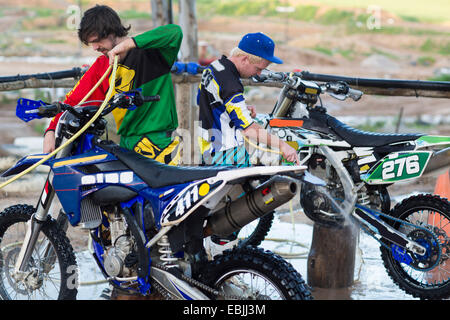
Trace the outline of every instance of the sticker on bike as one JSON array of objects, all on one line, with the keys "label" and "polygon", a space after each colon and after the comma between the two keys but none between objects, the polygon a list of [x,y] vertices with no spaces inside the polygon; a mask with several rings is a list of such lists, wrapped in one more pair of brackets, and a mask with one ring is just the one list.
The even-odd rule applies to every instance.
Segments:
[{"label": "sticker on bike", "polygon": [[363,180],[370,184],[378,184],[389,183],[417,178],[421,176],[431,156],[432,152],[426,151],[416,151],[414,152],[394,153],[387,156],[382,159],[366,174],[362,176]]},{"label": "sticker on bike", "polygon": [[204,181],[189,186],[184,189],[178,194],[174,197],[164,210],[161,217],[161,225],[171,224],[176,222],[185,218],[184,216],[193,209],[215,189],[220,185],[221,185],[221,181],[213,184]]}]

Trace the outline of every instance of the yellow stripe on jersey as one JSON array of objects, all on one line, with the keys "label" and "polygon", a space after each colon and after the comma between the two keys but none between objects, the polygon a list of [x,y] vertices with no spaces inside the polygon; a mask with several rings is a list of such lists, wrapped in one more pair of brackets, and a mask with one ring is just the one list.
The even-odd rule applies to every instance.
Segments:
[{"label": "yellow stripe on jersey", "polygon": [[227,112],[230,114],[234,111],[239,120],[241,120],[243,123],[244,124],[240,126],[245,129],[247,127],[251,124],[251,121],[248,121],[247,117],[244,116],[241,106],[233,104],[233,101],[236,97],[241,96],[242,96],[242,93],[237,93],[239,94],[234,95],[225,105]]}]

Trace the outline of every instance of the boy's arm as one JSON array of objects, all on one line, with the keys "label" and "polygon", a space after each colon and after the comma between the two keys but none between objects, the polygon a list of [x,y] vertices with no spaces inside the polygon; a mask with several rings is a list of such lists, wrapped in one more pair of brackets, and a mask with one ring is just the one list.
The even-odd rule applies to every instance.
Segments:
[{"label": "boy's arm", "polygon": [[[73,106],[78,104],[97,82],[106,70],[108,66],[107,60],[104,56],[100,56],[94,63],[86,72],[80,79],[73,89],[66,95],[64,102],[65,103]],[[44,136],[47,136],[48,131],[55,131],[57,125],[60,118],[63,113],[61,112],[52,119],[50,123],[45,132]],[[101,85],[94,91],[89,100],[102,100],[104,97],[104,90]],[[107,77],[105,80],[108,81]]]},{"label": "boy's arm", "polygon": [[111,50],[108,52],[109,64],[112,64],[116,55],[119,56],[119,61],[125,57],[128,51],[134,48],[149,49],[158,49],[166,60],[169,66],[172,66],[176,60],[179,49],[180,48],[183,35],[180,26],[171,24],[158,27],[134,37],[128,37],[117,45]]},{"label": "boy's arm", "polygon": [[132,38],[137,48],[148,49],[158,49],[162,54],[170,66],[176,61],[177,55],[180,48],[183,36],[182,31],[180,26],[173,24],[169,24],[167,25],[161,26],[136,36]]},{"label": "boy's arm", "polygon": [[[64,103],[72,106],[77,105],[92,88],[98,81],[106,70],[108,66],[107,59],[103,56],[99,56],[93,64],[80,79],[71,91],[67,94],[65,98]],[[94,92],[88,100],[101,100],[104,94],[102,89],[100,85]],[[62,114],[62,112],[53,118],[45,132],[50,130],[54,131],[59,120]]]},{"label": "boy's arm", "polygon": [[225,104],[226,110],[230,117],[235,127],[243,130],[250,126],[253,122],[250,111],[245,103],[245,99],[242,92],[238,92],[229,98],[225,100]]},{"label": "boy's arm", "polygon": [[297,164],[301,164],[299,158],[295,149],[290,146],[284,141],[280,139],[276,136],[270,133],[266,130],[256,123],[252,123],[252,124],[242,131],[243,135],[244,135],[252,140],[266,145],[276,149],[279,149],[282,154],[286,159],[288,161],[293,162]]}]

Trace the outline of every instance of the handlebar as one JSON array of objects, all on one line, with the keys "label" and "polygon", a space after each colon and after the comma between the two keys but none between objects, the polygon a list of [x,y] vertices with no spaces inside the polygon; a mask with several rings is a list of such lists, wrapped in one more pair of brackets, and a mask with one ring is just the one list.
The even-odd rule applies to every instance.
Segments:
[{"label": "handlebar", "polygon": [[[40,118],[51,118],[64,111],[68,111],[76,117],[80,119],[84,119],[89,118],[92,114],[96,112],[98,107],[90,105],[78,108],[72,106],[61,102],[56,102],[49,104],[42,101],[36,101],[22,98],[18,100],[16,111],[16,115],[23,120],[27,122],[33,119]],[[140,90],[132,90],[127,92],[118,93],[112,97],[107,106],[102,113],[103,116],[109,113],[116,108],[123,108],[133,110],[146,102],[160,101],[160,95],[148,96],[143,96]]]},{"label": "handlebar", "polygon": [[347,95],[355,101],[357,101],[362,97],[363,93],[362,91],[350,88],[349,87],[349,91]]},{"label": "handlebar", "polygon": [[[287,86],[291,87],[295,89],[302,88],[309,88],[317,86],[315,82],[303,80],[301,79],[301,75],[297,73],[275,72],[268,70],[263,70],[259,76],[255,76],[251,79],[256,82],[279,82]],[[340,100],[344,100],[349,97],[354,101],[358,101],[362,97],[363,93],[362,91],[354,89],[348,86],[348,84],[342,81],[336,82],[328,82],[319,86],[318,94],[325,92],[328,92],[333,97]]]},{"label": "handlebar", "polygon": [[325,91],[331,92],[331,96],[335,98],[341,100],[345,100],[349,96],[352,100],[357,101],[362,97],[363,93],[362,91],[351,88],[347,83],[340,81],[336,82],[328,82],[324,85],[325,89]]},{"label": "handlebar", "polygon": [[279,82],[283,82],[285,81],[287,77],[286,73],[280,72],[276,72],[265,69],[260,73],[262,74],[254,76],[253,77],[253,81],[258,82],[264,82],[272,80],[272,81]]}]

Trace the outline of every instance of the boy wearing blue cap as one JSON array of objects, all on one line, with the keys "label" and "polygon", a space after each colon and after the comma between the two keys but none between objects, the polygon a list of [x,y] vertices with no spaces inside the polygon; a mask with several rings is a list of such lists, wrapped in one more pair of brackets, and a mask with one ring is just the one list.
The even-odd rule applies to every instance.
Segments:
[{"label": "boy wearing blue cap", "polygon": [[240,80],[242,78],[248,78],[260,74],[271,62],[281,64],[282,60],[274,55],[275,44],[268,36],[262,33],[249,33],[242,38],[238,46],[232,50],[229,58],[224,56],[213,62],[204,70],[198,91],[197,100],[199,107],[199,119],[201,124],[199,141],[203,160],[206,164],[248,166],[250,165],[249,156],[245,149],[243,136],[266,145],[279,149],[284,157],[291,162],[300,163],[296,151],[285,142],[270,134],[252,119],[255,113],[253,108],[247,107],[243,94],[244,88]]},{"label": "boy wearing blue cap", "polygon": [[[200,132],[199,141],[204,164],[217,165],[251,166],[249,156],[245,148],[243,136],[280,150],[283,156],[289,161],[299,164],[299,159],[296,151],[285,142],[270,134],[251,118],[256,115],[254,109],[247,106],[243,95],[244,89],[240,79],[259,75],[271,62],[281,64],[282,60],[274,56],[274,42],[267,36],[261,33],[249,33],[242,38],[238,46],[232,50],[229,58],[224,56],[213,62],[204,70],[198,91],[197,100],[199,107]],[[237,243],[237,234],[235,233],[226,238],[220,238],[214,235],[205,239],[205,247],[208,254],[212,259],[216,255],[221,254],[224,250],[233,248]]]}]

